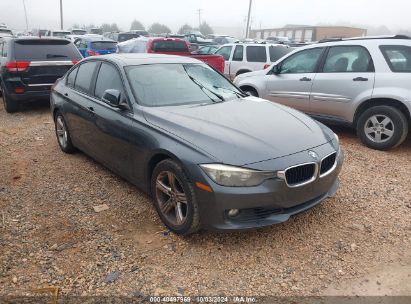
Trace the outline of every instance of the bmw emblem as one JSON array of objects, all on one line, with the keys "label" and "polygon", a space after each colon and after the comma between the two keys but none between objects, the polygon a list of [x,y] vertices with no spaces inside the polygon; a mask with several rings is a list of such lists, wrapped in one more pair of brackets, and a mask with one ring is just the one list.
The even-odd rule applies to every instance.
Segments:
[{"label": "bmw emblem", "polygon": [[308,152],[309,156],[310,156],[314,159],[317,160],[318,158],[317,152],[316,154],[314,151],[310,151]]}]

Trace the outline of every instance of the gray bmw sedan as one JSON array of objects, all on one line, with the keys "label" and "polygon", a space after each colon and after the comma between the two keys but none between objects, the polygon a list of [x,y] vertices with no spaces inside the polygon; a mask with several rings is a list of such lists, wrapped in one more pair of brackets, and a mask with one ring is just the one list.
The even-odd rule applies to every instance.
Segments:
[{"label": "gray bmw sedan", "polygon": [[52,87],[51,104],[58,144],[64,152],[71,153],[80,150],[151,195],[155,206],[162,221],[172,232],[185,235],[195,232],[202,228],[222,230],[241,230],[265,226],[286,221],[291,216],[313,207],[336,193],[339,184],[338,177],[343,161],[343,154],[339,146],[338,137],[324,125],[293,109],[245,94],[224,77],[205,63],[186,57],[146,54],[116,54],[88,58],[75,65]]}]

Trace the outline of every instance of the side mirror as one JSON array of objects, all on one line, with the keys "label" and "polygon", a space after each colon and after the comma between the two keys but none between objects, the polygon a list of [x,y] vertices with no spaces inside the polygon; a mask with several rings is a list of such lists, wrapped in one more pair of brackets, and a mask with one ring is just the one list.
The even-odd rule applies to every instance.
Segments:
[{"label": "side mirror", "polygon": [[104,93],[102,99],[102,101],[114,107],[121,108],[122,108],[121,97],[121,92],[117,90],[113,89],[107,89]]},{"label": "side mirror", "polygon": [[280,74],[281,70],[281,67],[278,65],[274,65],[272,69],[272,74],[276,75]]}]

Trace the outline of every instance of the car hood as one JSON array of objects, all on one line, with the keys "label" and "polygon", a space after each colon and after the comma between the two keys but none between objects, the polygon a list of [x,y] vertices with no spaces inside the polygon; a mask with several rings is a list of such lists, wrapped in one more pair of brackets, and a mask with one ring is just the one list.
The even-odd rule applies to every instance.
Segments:
[{"label": "car hood", "polygon": [[284,106],[254,97],[238,99],[214,104],[166,107],[148,107],[143,111],[148,122],[176,136],[213,156],[217,161],[228,164],[240,166],[292,154],[324,144],[333,139],[331,131],[300,112]]}]

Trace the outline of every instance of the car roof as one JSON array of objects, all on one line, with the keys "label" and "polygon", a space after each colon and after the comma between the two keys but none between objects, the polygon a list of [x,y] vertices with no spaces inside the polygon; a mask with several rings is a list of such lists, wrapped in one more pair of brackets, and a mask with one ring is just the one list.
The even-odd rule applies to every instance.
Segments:
[{"label": "car roof", "polygon": [[121,66],[143,65],[150,64],[172,64],[174,63],[179,64],[183,64],[204,63],[194,58],[182,56],[161,54],[139,53],[120,53],[116,54],[104,55],[96,57],[89,57],[84,60],[99,59],[105,59],[116,63]]},{"label": "car roof", "polygon": [[84,36],[80,36],[79,38],[83,39],[87,41],[96,42],[100,41],[109,42],[117,42],[115,41],[114,40],[103,37],[96,37]]},{"label": "car roof", "polygon": [[239,42],[241,43],[228,43],[220,46],[220,47],[229,46],[235,46],[239,45],[246,46],[278,46],[287,48],[288,46],[284,44],[268,43],[243,43]]},{"label": "car roof", "polygon": [[340,40],[342,39],[338,39],[333,40],[331,39],[327,41],[323,39],[323,42],[319,42],[302,47],[297,50],[314,48],[323,47],[333,46],[346,45],[357,45],[368,46],[384,44],[392,44],[411,45],[411,39],[395,38],[388,36],[386,37],[362,37],[346,39]]}]

